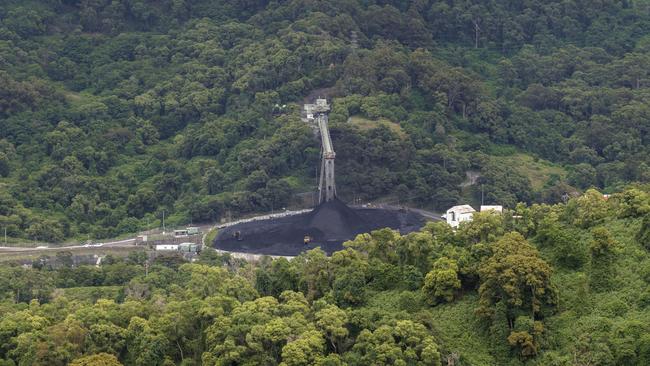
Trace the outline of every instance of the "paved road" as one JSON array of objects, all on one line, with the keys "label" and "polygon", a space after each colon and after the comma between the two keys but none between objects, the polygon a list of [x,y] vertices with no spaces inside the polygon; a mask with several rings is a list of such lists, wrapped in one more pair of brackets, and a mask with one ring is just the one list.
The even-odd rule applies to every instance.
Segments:
[{"label": "paved road", "polygon": [[444,220],[441,216],[441,214],[440,214],[425,210],[413,208],[407,208],[411,211],[418,213],[423,216],[430,219],[438,221],[442,221]]},{"label": "paved road", "polygon": [[[443,221],[444,219],[442,218],[440,213],[438,213],[422,209],[408,207],[391,205],[384,204],[380,204],[375,206],[376,207],[386,208],[398,210],[401,209],[406,209],[410,211],[415,212],[421,215],[426,218],[437,221]],[[365,206],[356,206],[359,207],[367,207]]]},{"label": "paved road", "polygon": [[120,241],[100,242],[89,245],[60,246],[36,247],[0,247],[0,253],[7,252],[19,252],[42,251],[56,251],[64,249],[87,249],[96,248],[98,249],[108,247],[132,247],[135,243],[135,238],[129,238],[131,239],[118,240]]}]

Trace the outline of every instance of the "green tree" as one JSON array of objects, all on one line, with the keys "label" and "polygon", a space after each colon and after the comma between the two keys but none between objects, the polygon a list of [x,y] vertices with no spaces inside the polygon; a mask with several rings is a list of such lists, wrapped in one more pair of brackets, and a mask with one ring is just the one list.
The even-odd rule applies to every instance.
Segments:
[{"label": "green tree", "polygon": [[610,231],[603,227],[596,227],[591,230],[593,239],[590,244],[591,260],[591,285],[594,290],[599,291],[604,291],[610,289],[614,281],[613,281],[616,274],[616,269],[614,265],[619,249],[620,244],[612,237]]},{"label": "green tree", "polygon": [[126,343],[126,329],[120,327],[110,323],[105,324],[94,324],[90,326],[88,337],[88,350],[94,353],[107,353],[120,355],[124,350]]},{"label": "green tree", "polygon": [[306,290],[306,295],[307,299],[311,300],[319,298],[327,294],[331,289],[333,278],[333,269],[330,260],[322,249],[316,248],[303,253],[292,261],[299,269],[301,284]]},{"label": "green tree", "polygon": [[5,177],[9,176],[11,170],[10,166],[10,162],[8,157],[4,152],[0,152],[0,177]]},{"label": "green tree", "polygon": [[[496,304],[501,301],[505,301],[510,315],[519,311],[527,312],[532,320],[541,314],[543,307],[555,305],[556,301],[556,290],[551,281],[552,269],[541,257],[537,249],[530,244],[518,233],[513,232],[505,235],[492,246],[492,255],[480,265],[479,272],[481,283],[479,288],[480,304],[478,311],[481,315],[489,317],[493,316]],[[514,316],[508,319],[511,329],[513,328]]]},{"label": "green tree", "polygon": [[371,332],[365,329],[360,333],[355,344],[352,349],[352,353],[347,354],[349,363],[384,365],[402,365],[415,364],[441,366],[441,358],[438,346],[422,324],[416,323],[409,320],[400,320],[391,325],[383,325]]},{"label": "green tree", "polygon": [[73,366],[120,366],[122,365],[114,355],[105,353],[93,354],[95,355],[85,356],[74,360],[68,365]]},{"label": "green tree", "polygon": [[287,343],[282,350],[282,359],[281,366],[302,366],[315,365],[323,358],[324,346],[325,342],[322,335],[319,332],[311,330],[301,334],[297,339]]},{"label": "green tree", "polygon": [[205,185],[209,194],[216,194],[220,192],[224,186],[224,174],[217,168],[210,168],[205,172],[204,179]]},{"label": "green tree", "polygon": [[424,283],[422,290],[427,300],[430,305],[435,305],[442,302],[452,302],[456,291],[461,287],[461,283],[458,277],[458,265],[455,261],[446,257],[441,257],[434,262],[431,271],[425,276]]},{"label": "green tree", "polygon": [[504,233],[502,215],[494,212],[487,211],[474,213],[471,221],[465,222],[459,227],[458,235],[465,243],[470,244],[481,242],[490,242],[494,241]]},{"label": "green tree", "polygon": [[29,238],[35,240],[54,243],[62,241],[65,237],[61,226],[58,221],[48,220],[44,220],[35,222],[28,227],[26,231]]},{"label": "green tree", "polygon": [[636,235],[637,240],[642,246],[648,250],[650,250],[650,214],[646,214],[642,219],[641,226],[639,230]]},{"label": "green tree", "polygon": [[589,164],[585,163],[581,163],[574,166],[568,177],[568,182],[572,185],[581,189],[585,189],[593,187],[597,184],[597,173],[595,168]]},{"label": "green tree", "polygon": [[541,220],[538,227],[536,239],[544,246],[552,248],[554,262],[559,264],[567,268],[578,269],[588,262],[588,250],[587,243],[581,239],[578,233],[574,230],[562,226],[559,222],[559,217],[554,213],[549,213],[546,217]]},{"label": "green tree", "polygon": [[572,215],[575,224],[584,228],[588,228],[596,225],[602,222],[609,214],[609,209],[607,200],[603,196],[602,194],[594,189],[589,189],[581,196],[570,201],[567,206],[567,214]]},{"label": "green tree", "polygon": [[433,235],[429,232],[418,232],[416,233],[412,233],[402,237],[396,249],[397,254],[399,258],[399,263],[401,266],[408,265],[412,265],[425,272],[430,268],[431,262],[431,256],[435,249],[434,244],[435,243]]},{"label": "green tree", "polygon": [[127,357],[128,363],[139,366],[150,365],[160,365],[163,361],[166,350],[169,346],[168,341],[163,335],[157,333],[152,329],[147,320],[137,317],[133,317],[130,321],[127,330]]},{"label": "green tree", "polygon": [[544,331],[544,327],[542,321],[535,321],[526,316],[520,316],[514,321],[515,327],[511,332],[507,339],[510,346],[518,350],[521,358],[525,359],[535,357],[539,352],[541,347],[540,340]]},{"label": "green tree", "polygon": [[316,325],[318,329],[322,332],[325,338],[329,341],[333,351],[336,352],[340,352],[341,345],[349,333],[349,332],[346,326],[348,319],[346,312],[334,305],[328,305],[315,313]]}]

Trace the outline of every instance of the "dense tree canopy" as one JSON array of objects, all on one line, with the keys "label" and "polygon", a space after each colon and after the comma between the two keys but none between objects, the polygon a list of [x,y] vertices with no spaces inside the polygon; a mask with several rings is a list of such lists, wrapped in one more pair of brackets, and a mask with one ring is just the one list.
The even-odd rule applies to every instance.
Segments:
[{"label": "dense tree canopy", "polygon": [[[11,197],[7,209],[0,199],[0,220],[11,237],[57,242],[69,237],[108,237],[158,224],[167,211],[169,224],[214,220],[244,213],[284,208],[296,194],[313,190],[319,149],[309,127],[299,120],[299,107],[306,96],[328,95],[333,100],[332,135],[338,156],[339,194],[345,199],[392,198],[442,209],[464,200],[503,204],[512,208],[519,202],[559,202],[564,195],[593,187],[616,191],[629,181],[649,181],[650,112],[648,105],[650,41],[643,31],[650,26],[645,2],[605,1],[486,2],[482,1],[314,1],[103,0],[85,1],[7,0],[0,7],[0,194]],[[555,170],[538,178],[535,164],[508,160],[507,156],[551,161]],[[475,185],[465,185],[467,171],[481,175]]]},{"label": "dense tree canopy", "polygon": [[[643,231],[650,200],[650,188],[641,186],[605,198],[595,190],[561,205],[519,205],[515,210],[493,215],[494,221],[482,216],[454,231],[444,222],[428,223],[420,232],[403,235],[387,229],[361,235],[345,244],[346,248],[328,257],[318,248],[291,259],[265,257],[252,263],[206,249],[193,264],[180,257],[135,251],[124,257],[105,257],[100,266],[75,264],[69,251],[35,259],[29,269],[5,258],[0,263],[0,326],[0,365],[288,365],[587,365],[646,365],[649,358],[650,306],[650,257],[646,243],[637,240],[637,231]],[[576,207],[597,199],[603,214],[595,227],[575,219]],[[585,256],[579,265],[564,258],[567,242],[585,241]],[[480,229],[490,226],[492,235],[482,235]]]}]

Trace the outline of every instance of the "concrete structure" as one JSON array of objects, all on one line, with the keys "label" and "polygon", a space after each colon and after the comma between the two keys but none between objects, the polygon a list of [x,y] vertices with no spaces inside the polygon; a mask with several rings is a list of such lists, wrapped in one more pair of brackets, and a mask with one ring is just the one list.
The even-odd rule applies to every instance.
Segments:
[{"label": "concrete structure", "polygon": [[335,154],[329,132],[328,123],[328,114],[330,110],[330,106],[325,99],[318,98],[315,104],[305,104],[304,108],[308,120],[317,123],[321,138],[321,169],[319,183],[319,203],[330,201],[336,197],[336,192],[334,168]]},{"label": "concrete structure", "polygon": [[160,244],[155,246],[155,251],[178,251],[179,249],[179,245],[175,244]]},{"label": "concrete structure", "polygon": [[451,227],[456,228],[460,225],[461,222],[467,221],[471,221],[476,210],[469,205],[457,205],[459,206],[454,206],[447,210],[445,215],[442,216]]}]

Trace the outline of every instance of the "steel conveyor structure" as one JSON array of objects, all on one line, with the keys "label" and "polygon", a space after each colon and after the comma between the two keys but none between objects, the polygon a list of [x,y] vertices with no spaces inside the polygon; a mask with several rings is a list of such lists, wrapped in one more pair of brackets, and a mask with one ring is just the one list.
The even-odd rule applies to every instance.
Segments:
[{"label": "steel conveyor structure", "polygon": [[305,111],[307,115],[307,119],[316,123],[321,137],[321,166],[319,182],[319,203],[330,201],[336,197],[335,173],[335,155],[328,127],[328,115],[330,107],[326,99],[318,98],[315,104],[305,104]]}]

